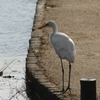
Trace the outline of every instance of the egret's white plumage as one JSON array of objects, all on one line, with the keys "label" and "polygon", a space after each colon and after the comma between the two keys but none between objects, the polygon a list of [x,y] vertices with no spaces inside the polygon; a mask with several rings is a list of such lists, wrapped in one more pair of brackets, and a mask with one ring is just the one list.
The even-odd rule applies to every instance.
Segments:
[{"label": "egret's white plumage", "polygon": [[[55,51],[58,55],[60,57],[62,69],[62,81],[63,85],[62,89],[64,92],[64,94],[69,88],[70,90],[70,81],[71,67],[71,63],[73,63],[75,59],[76,52],[75,47],[75,45],[73,41],[69,36],[64,33],[58,32],[57,29],[58,31],[56,23],[53,21],[49,21],[48,23],[38,28],[32,30],[35,30],[40,29],[46,26],[48,27],[52,27],[53,31],[50,35],[50,40],[55,50]],[[64,91],[64,71],[63,66],[62,59],[66,59],[69,63],[69,77],[68,86],[66,90]]]},{"label": "egret's white plumage", "polygon": [[56,52],[60,58],[68,60],[70,62],[74,62],[75,56],[75,48],[74,43],[66,34],[62,33],[57,33],[56,35],[55,33],[53,37],[51,37],[51,42]]}]

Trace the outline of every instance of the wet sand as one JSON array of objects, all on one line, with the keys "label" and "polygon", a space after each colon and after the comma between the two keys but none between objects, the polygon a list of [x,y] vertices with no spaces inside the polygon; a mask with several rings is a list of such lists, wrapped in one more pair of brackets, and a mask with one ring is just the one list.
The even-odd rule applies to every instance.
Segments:
[{"label": "wet sand", "polygon": [[[75,43],[77,53],[75,61],[72,65],[71,82],[72,93],[77,95],[75,96],[78,98],[79,98],[80,92],[80,79],[85,78],[95,78],[97,81],[97,93],[99,97],[100,89],[100,45],[100,16],[100,1],[98,0],[94,1],[96,0],[75,0],[77,1],[69,0],[47,0],[46,3],[44,14],[44,18],[42,22],[41,23],[47,22],[50,20],[52,20],[56,22],[58,26],[58,31],[66,33],[70,38],[72,38]],[[43,39],[44,43],[42,46],[43,49],[41,51],[42,56],[38,59],[41,59],[41,62],[40,67],[45,70],[46,75],[49,80],[54,83],[59,87],[61,88],[62,86],[61,75],[62,75],[60,63],[60,59],[59,58],[55,52],[49,40],[49,35],[52,31],[51,27],[42,29],[43,33]],[[65,88],[67,87],[68,69],[68,61],[64,60],[63,60],[65,72]]]}]

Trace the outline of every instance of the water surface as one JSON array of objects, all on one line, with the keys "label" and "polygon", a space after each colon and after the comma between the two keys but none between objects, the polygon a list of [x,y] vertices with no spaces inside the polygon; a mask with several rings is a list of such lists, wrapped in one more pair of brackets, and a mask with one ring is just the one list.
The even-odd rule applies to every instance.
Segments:
[{"label": "water surface", "polygon": [[25,85],[25,66],[27,53],[29,46],[29,40],[31,37],[31,32],[33,24],[34,17],[36,6],[36,4],[37,0],[0,0],[0,71],[3,71],[3,76],[0,77],[0,100],[26,100]]}]

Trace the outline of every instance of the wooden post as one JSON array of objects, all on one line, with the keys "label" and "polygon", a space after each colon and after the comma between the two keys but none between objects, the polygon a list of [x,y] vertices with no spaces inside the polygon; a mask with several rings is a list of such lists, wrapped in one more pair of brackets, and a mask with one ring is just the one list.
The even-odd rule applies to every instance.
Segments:
[{"label": "wooden post", "polygon": [[96,100],[96,79],[86,78],[84,78],[80,80],[81,86],[81,100]]}]

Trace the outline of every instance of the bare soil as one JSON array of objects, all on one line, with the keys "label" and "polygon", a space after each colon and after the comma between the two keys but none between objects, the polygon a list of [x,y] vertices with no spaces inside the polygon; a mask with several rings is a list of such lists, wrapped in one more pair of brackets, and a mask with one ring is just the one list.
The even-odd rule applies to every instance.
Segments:
[{"label": "bare soil", "polygon": [[[76,49],[76,53],[77,53],[75,61],[72,65],[71,82],[72,93],[76,94],[76,96],[79,96],[80,94],[80,79],[85,78],[95,78],[97,81],[97,93],[99,97],[100,91],[100,0],[47,0],[46,2],[44,14],[44,18],[42,22],[41,23],[47,22],[50,20],[52,20],[56,22],[58,26],[58,31],[65,33],[71,38],[72,38],[75,43]],[[42,56],[38,59],[42,59],[41,60],[40,68],[41,66],[43,68],[48,79],[59,87],[62,88],[62,83],[61,79],[62,73],[60,64],[60,60],[56,53],[55,52],[49,40],[49,35],[52,31],[52,29],[50,28],[45,28],[43,29],[42,29],[44,34],[42,40],[41,40],[43,43],[41,51]],[[65,72],[65,88],[67,87],[68,73],[68,62],[67,60],[63,60]]]}]

